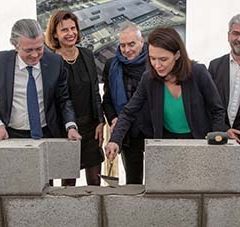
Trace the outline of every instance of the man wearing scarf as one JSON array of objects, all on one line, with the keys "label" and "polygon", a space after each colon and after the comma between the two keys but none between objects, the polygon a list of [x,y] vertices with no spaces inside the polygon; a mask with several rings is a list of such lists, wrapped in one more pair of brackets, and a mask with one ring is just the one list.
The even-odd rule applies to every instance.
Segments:
[{"label": "man wearing scarf", "polygon": [[[118,115],[132,96],[135,91],[144,71],[145,71],[147,56],[147,47],[139,29],[135,24],[128,22],[120,27],[119,40],[119,45],[117,49],[115,57],[112,58],[107,61],[103,73],[104,86],[103,105],[104,111],[111,130],[111,133],[118,119]],[[121,152],[124,166],[126,173],[126,184],[142,184],[143,176],[143,161],[144,139],[147,136],[143,126],[144,122],[148,121],[148,114],[146,106],[144,106],[133,123],[131,128],[126,136],[122,145]]]}]

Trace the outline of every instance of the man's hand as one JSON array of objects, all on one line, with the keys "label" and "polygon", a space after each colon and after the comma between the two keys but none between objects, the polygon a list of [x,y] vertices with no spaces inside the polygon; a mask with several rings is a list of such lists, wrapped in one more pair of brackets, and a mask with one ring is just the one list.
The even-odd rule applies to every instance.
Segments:
[{"label": "man's hand", "polygon": [[4,125],[1,125],[0,128],[0,140],[4,140],[9,138],[9,136],[7,131]]},{"label": "man's hand", "polygon": [[119,147],[118,144],[117,144],[113,142],[109,142],[105,147],[105,153],[107,158],[111,161],[113,161],[117,155],[119,151]]},{"label": "man's hand", "polygon": [[117,122],[118,118],[117,117],[115,118],[111,121],[110,132],[111,133],[112,133],[115,126]]},{"label": "man's hand", "polygon": [[81,136],[76,129],[72,128],[68,130],[68,139],[71,140],[80,140],[81,138]]},{"label": "man's hand", "polygon": [[230,139],[235,139],[239,144],[240,142],[240,136],[239,138],[240,134],[240,131],[236,129],[230,128],[227,132],[227,134]]},{"label": "man's hand", "polygon": [[99,147],[101,147],[103,143],[104,138],[103,137],[103,129],[104,123],[100,123],[100,125],[99,123],[95,130],[95,140],[97,140],[98,138],[99,142]]}]

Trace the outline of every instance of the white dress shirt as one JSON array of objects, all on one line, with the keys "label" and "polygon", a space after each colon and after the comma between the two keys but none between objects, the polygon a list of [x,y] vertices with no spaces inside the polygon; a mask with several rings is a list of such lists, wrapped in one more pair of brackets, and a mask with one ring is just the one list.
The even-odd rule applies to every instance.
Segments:
[{"label": "white dress shirt", "polygon": [[[14,128],[14,129],[25,130],[29,130],[30,128],[28,115],[27,100],[27,92],[28,72],[26,68],[28,65],[21,59],[19,55],[17,55],[16,58],[15,70],[14,83],[13,97],[11,113],[9,125],[7,126]],[[43,88],[41,70],[40,63],[37,63],[39,64],[33,66],[33,76],[35,80],[38,95],[39,109],[40,113],[41,125],[42,127],[46,126],[46,122],[44,110],[44,107]]]},{"label": "white dress shirt", "polygon": [[[8,126],[15,129],[22,130],[30,130],[29,120],[28,116],[27,99],[27,92],[28,72],[26,68],[28,65],[21,59],[19,55],[17,55],[16,58],[15,71],[14,80],[13,97],[12,106],[10,120]],[[41,128],[46,126],[46,119],[44,109],[44,103],[43,88],[41,70],[40,63],[33,66],[33,77],[34,77],[37,89],[39,106],[41,124]],[[66,130],[70,126],[74,125],[77,129],[77,126],[75,122],[67,122],[65,125]],[[0,126],[5,124],[0,120]]]},{"label": "white dress shirt", "polygon": [[240,103],[240,67],[238,63],[234,60],[231,54],[230,55],[230,64],[229,62],[230,68],[230,87],[228,110],[228,116],[231,127],[232,127],[233,124],[237,114]]}]

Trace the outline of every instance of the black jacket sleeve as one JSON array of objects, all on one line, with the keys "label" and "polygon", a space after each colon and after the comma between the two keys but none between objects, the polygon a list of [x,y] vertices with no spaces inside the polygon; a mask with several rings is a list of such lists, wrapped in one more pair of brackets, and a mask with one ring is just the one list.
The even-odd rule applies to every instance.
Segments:
[{"label": "black jacket sleeve", "polygon": [[211,75],[208,71],[204,65],[198,64],[198,71],[195,77],[197,81],[198,85],[199,88],[203,96],[206,105],[206,109],[207,109],[210,115],[210,116],[212,131],[225,131],[225,110],[222,104],[222,102],[219,93],[215,84],[211,77]]},{"label": "black jacket sleeve", "polygon": [[118,144],[121,148],[122,142],[125,136],[132,124],[132,123],[136,118],[137,113],[141,110],[147,98],[146,85],[146,78],[143,74],[143,76],[141,80],[138,85],[137,89],[134,94],[130,100],[125,106],[123,110],[119,113],[118,120],[111,136],[110,141],[110,142],[114,142]]},{"label": "black jacket sleeve", "polygon": [[96,66],[93,53],[91,51],[90,55],[91,57],[91,61],[93,65],[93,83],[94,94],[93,92],[94,99],[93,99],[95,103],[94,103],[96,108],[96,112],[99,123],[105,123],[105,120],[103,112],[101,97],[99,91],[99,83],[98,79]]},{"label": "black jacket sleeve", "polygon": [[86,48],[80,47],[79,49],[81,53],[86,66],[88,71],[91,82],[92,103],[94,118],[98,120],[99,123],[103,123],[105,122],[105,118],[104,118],[102,105],[101,98],[99,91],[99,84],[97,70],[94,58],[93,52],[90,50]]},{"label": "black jacket sleeve", "polygon": [[110,89],[109,82],[109,71],[112,59],[109,59],[106,63],[103,72],[103,78],[104,86],[103,88],[104,92],[103,96],[103,100],[102,105],[103,103],[103,109],[109,125],[111,125],[112,120],[118,116],[116,112],[112,102]]},{"label": "black jacket sleeve", "polygon": [[[227,113],[227,109],[228,103],[224,90],[226,90],[224,88],[225,86],[229,86],[228,78],[225,78],[228,76],[229,72],[229,55],[228,55],[223,56],[223,57],[215,59],[210,62],[208,70],[213,80],[216,85],[222,101],[225,108],[225,121],[224,128],[226,132],[230,127],[229,122],[229,121]],[[224,78],[220,77],[224,74]]]}]

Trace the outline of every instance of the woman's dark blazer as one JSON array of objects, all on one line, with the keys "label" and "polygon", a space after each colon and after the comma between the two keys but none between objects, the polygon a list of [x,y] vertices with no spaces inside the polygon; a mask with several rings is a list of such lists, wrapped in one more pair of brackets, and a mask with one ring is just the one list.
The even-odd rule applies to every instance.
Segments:
[{"label": "woman's dark blazer", "polygon": [[[198,139],[203,139],[209,131],[220,131],[224,130],[224,126],[225,112],[219,95],[216,87],[210,75],[205,66],[201,64],[193,63],[191,75],[188,79],[181,83],[183,102],[186,116],[193,138]],[[151,138],[162,138],[163,134],[163,88],[164,86],[163,81],[152,77],[150,71],[146,71],[143,75],[142,79],[135,93],[129,102],[125,107],[119,116],[118,120],[111,137],[110,142],[115,142],[121,146],[122,141],[126,132],[131,125],[131,123],[134,119],[135,114],[140,110],[145,100],[147,101],[150,109],[151,125],[145,125],[145,129],[148,131],[153,130],[152,133]]]},{"label": "woman's dark blazer", "polygon": [[[98,120],[100,124],[105,122],[101,101],[101,98],[99,92],[99,84],[96,67],[93,53],[89,49],[81,47],[78,47],[87,69],[91,83],[91,89],[92,95],[91,93],[92,99],[92,104],[93,114],[94,118]],[[75,72],[78,73],[80,72]]]}]

